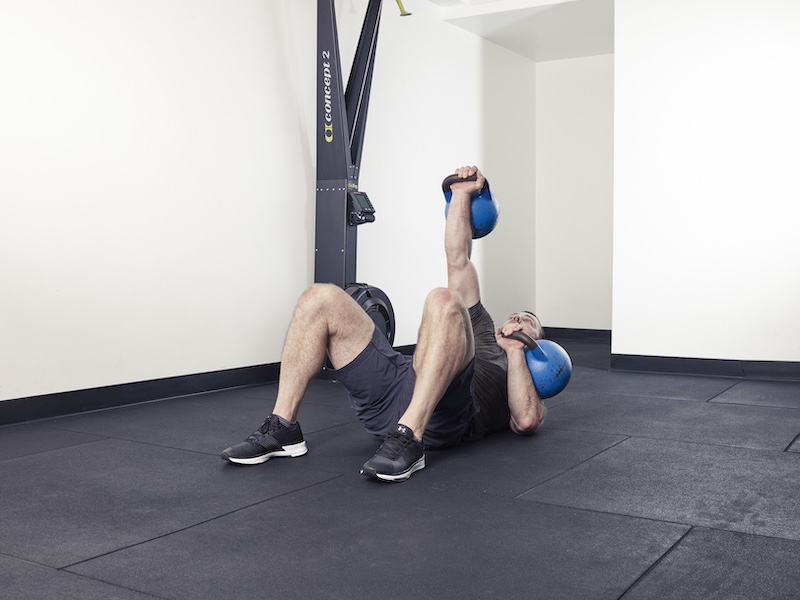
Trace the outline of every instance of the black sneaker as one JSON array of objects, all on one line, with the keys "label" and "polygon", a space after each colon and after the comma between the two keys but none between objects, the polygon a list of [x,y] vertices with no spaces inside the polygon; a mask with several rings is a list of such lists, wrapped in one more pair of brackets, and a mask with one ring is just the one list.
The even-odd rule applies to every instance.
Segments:
[{"label": "black sneaker", "polygon": [[307,447],[299,423],[295,423],[288,427],[283,425],[275,415],[269,415],[262,426],[244,441],[226,449],[221,454],[222,459],[235,463],[251,465],[263,463],[273,457],[297,457],[307,453]]},{"label": "black sneaker", "polygon": [[373,457],[361,468],[361,475],[385,481],[395,482],[407,480],[413,473],[425,467],[425,456],[423,444],[415,439],[412,431],[406,426],[399,424],[395,430],[391,431]]}]

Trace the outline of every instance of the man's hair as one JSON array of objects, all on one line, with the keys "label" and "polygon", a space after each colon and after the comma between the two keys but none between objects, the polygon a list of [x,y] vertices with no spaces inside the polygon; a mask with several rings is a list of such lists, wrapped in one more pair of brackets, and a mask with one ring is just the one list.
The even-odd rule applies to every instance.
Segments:
[{"label": "man's hair", "polygon": [[520,312],[528,314],[532,316],[536,321],[538,323],[541,330],[541,338],[539,339],[543,339],[546,337],[543,325],[542,325],[540,320],[536,314],[531,311],[527,310],[522,310],[524,311],[520,311]]}]

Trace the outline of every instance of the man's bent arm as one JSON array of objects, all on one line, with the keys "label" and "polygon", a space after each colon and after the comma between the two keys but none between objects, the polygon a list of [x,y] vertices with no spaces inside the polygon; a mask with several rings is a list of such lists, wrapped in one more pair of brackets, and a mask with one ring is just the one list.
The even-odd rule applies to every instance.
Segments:
[{"label": "man's bent arm", "polygon": [[507,352],[508,364],[507,384],[508,388],[508,403],[511,415],[510,422],[510,427],[513,432],[520,435],[529,435],[535,432],[541,425],[546,414],[546,410],[534,386],[526,361],[524,351],[520,349]]}]

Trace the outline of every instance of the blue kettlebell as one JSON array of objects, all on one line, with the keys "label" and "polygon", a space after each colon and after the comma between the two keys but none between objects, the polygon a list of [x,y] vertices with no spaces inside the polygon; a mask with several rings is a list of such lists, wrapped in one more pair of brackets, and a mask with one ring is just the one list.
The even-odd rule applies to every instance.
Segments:
[{"label": "blue kettlebell", "polygon": [[[472,238],[477,239],[487,235],[496,227],[499,216],[499,207],[490,190],[488,180],[485,180],[482,189],[472,194],[471,199],[471,216]],[[442,189],[446,200],[445,217],[447,217],[452,196],[451,185],[462,181],[476,181],[477,174],[463,179],[454,174],[446,177],[442,183]]]},{"label": "blue kettlebell", "polygon": [[535,340],[521,331],[516,331],[507,336],[521,342],[527,346],[524,350],[528,368],[531,374],[535,388],[542,399],[553,397],[562,391],[570,380],[572,369],[571,359],[565,349],[557,343],[545,339]]}]

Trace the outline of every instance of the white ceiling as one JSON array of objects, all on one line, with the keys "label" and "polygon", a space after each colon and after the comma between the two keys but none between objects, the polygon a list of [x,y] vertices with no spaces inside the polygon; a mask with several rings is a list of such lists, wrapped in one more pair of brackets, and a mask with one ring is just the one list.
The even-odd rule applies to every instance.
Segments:
[{"label": "white ceiling", "polygon": [[534,61],[546,61],[614,53],[614,0],[428,0],[442,7],[442,19]]}]

